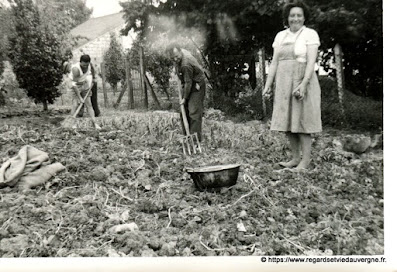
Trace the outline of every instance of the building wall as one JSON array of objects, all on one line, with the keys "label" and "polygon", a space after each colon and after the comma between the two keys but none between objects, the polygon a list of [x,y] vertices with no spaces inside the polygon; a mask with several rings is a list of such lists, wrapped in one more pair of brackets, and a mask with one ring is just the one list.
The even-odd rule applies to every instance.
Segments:
[{"label": "building wall", "polygon": [[[73,57],[72,62],[78,62],[81,55],[86,54],[90,55],[92,64],[93,63],[95,68],[99,69],[100,64],[103,60],[104,53],[108,50],[110,43],[110,36],[112,32],[118,34],[123,27],[124,26],[119,27],[114,29],[95,39],[88,42],[82,46],[73,50]],[[123,46],[124,49],[128,48],[131,44],[132,40],[131,36],[127,36],[115,35],[118,37],[119,41]]]}]

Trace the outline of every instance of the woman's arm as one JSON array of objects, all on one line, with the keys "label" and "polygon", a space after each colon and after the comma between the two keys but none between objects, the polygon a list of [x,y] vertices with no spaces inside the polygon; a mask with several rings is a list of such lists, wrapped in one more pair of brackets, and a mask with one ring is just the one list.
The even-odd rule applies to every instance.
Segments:
[{"label": "woman's arm", "polygon": [[278,49],[276,48],[274,49],[273,58],[271,64],[269,68],[269,72],[266,81],[265,86],[263,90],[263,94],[270,93],[270,89],[273,83],[276,73],[278,65]]},{"label": "woman's arm", "polygon": [[314,72],[314,67],[317,59],[318,49],[318,45],[307,45],[307,53],[306,57],[307,59],[305,73],[303,79],[301,83],[295,91],[294,89],[293,95],[295,95],[298,99],[302,100],[303,99],[305,95],[307,90],[307,86]]},{"label": "woman's arm", "polygon": [[318,49],[318,45],[307,45],[307,63],[305,71],[305,74],[302,83],[306,85],[307,85],[314,71],[315,64],[317,59]]},{"label": "woman's arm", "polygon": [[79,90],[77,86],[77,85],[81,85],[81,84],[78,80],[80,76],[80,73],[78,68],[74,67],[72,68],[73,82],[77,83],[72,85],[74,86],[72,88],[75,93],[81,102],[83,102],[83,98],[82,98]]}]

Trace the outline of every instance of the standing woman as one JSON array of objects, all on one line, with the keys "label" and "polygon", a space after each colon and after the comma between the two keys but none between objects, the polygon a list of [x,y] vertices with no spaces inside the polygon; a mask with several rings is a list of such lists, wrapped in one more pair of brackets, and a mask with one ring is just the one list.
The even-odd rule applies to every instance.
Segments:
[{"label": "standing woman", "polygon": [[271,130],[285,132],[290,143],[292,154],[292,159],[287,162],[280,162],[279,165],[286,168],[307,169],[311,160],[311,152],[312,138],[311,134],[321,132],[322,128],[321,119],[321,91],[317,76],[314,71],[316,61],[320,42],[319,37],[316,31],[305,26],[305,22],[310,18],[307,6],[299,0],[285,5],[283,11],[283,16],[284,24],[289,27],[276,35],[273,45],[274,50],[273,59],[271,64],[267,81],[263,90],[263,95],[268,98],[271,96],[273,80],[275,80],[274,102],[272,119],[271,124]]}]

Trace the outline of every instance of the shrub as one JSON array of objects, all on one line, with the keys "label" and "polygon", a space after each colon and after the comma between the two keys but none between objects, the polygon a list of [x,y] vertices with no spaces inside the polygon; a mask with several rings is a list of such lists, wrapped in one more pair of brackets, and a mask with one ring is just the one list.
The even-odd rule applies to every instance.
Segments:
[{"label": "shrub", "polygon": [[245,87],[244,91],[239,93],[239,97],[236,100],[236,105],[243,110],[245,114],[249,115],[252,118],[256,120],[260,120],[264,118],[263,108],[262,97],[262,90],[263,89],[258,86],[254,89],[253,89],[248,85],[249,86]]},{"label": "shrub", "polygon": [[62,79],[62,62],[66,57],[61,37],[57,32],[58,30],[51,23],[46,21],[47,17],[41,15],[38,9],[31,0],[15,0],[11,7],[14,23],[14,29],[10,39],[10,47],[9,56],[20,87],[26,90],[27,95],[34,99],[34,103],[42,103],[45,111],[48,109],[48,103],[52,104],[60,94],[57,88]]},{"label": "shrub", "polygon": [[121,43],[117,39],[115,33],[112,32],[110,36],[110,44],[108,50],[104,54],[105,72],[105,76],[106,80],[112,87],[114,94],[116,93],[118,83],[124,81],[125,79],[124,56],[123,49]]},{"label": "shrub", "polygon": [[323,125],[337,128],[341,128],[357,130],[378,130],[383,128],[383,105],[382,101],[376,101],[369,98],[357,96],[349,91],[344,91],[343,109],[344,107],[344,115],[342,115],[342,111],[339,103],[336,80],[328,77],[320,77],[320,82],[322,93],[322,117]]},{"label": "shrub", "polygon": [[[369,98],[357,96],[349,91],[344,91],[344,116],[339,102],[336,80],[330,77],[319,77],[322,93],[321,110],[323,126],[336,128],[340,128],[358,130],[378,130],[383,128],[383,106],[382,102],[376,101]],[[267,103],[266,115],[264,117],[261,90],[260,86],[253,90],[249,85],[245,85],[244,89],[236,100],[228,97],[223,96],[218,98],[218,103],[217,108],[222,110],[230,117],[239,121],[245,121],[254,119],[261,120],[271,118],[272,108],[272,103]]]}]

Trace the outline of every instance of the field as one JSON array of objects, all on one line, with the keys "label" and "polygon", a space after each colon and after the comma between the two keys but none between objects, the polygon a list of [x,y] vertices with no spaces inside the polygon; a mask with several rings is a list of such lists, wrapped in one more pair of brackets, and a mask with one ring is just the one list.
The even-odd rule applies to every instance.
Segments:
[{"label": "field", "polygon": [[[207,113],[204,123],[204,153],[188,157],[184,157],[178,138],[181,132],[178,115],[172,112],[106,111],[98,119],[104,130],[97,132],[93,130],[87,119],[78,119],[78,130],[61,128],[59,116],[66,116],[66,110],[53,110],[48,116],[36,110],[8,113],[0,116],[0,158],[4,161],[16,155],[22,146],[31,145],[48,153],[52,161],[61,163],[67,168],[46,183],[23,194],[17,187],[0,189],[0,256],[5,257],[172,256],[321,255],[371,255],[384,253],[383,178],[383,151],[380,146],[360,155],[342,150],[339,143],[347,132],[328,129],[315,137],[313,149],[313,169],[301,173],[275,170],[274,164],[287,158],[289,154],[288,143],[283,135],[270,132],[265,124],[258,121],[235,123],[225,120],[217,112]],[[198,191],[184,168],[189,166],[222,164],[238,162],[241,166],[237,184],[231,187],[208,191]]]}]

